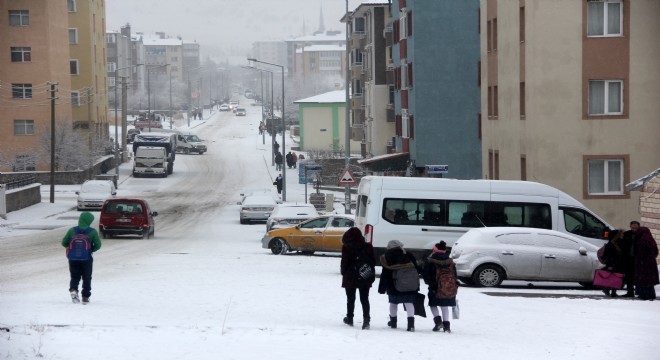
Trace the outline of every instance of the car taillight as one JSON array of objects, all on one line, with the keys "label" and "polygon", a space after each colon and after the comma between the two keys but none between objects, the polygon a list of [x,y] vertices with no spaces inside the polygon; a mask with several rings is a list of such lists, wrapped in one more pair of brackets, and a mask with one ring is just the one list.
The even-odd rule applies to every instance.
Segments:
[{"label": "car taillight", "polygon": [[146,224],[141,225],[145,228],[148,228],[149,226],[149,225],[145,223]]},{"label": "car taillight", "polygon": [[365,241],[366,239],[368,243],[371,244],[373,243],[373,225],[367,224],[365,227],[364,235]]}]

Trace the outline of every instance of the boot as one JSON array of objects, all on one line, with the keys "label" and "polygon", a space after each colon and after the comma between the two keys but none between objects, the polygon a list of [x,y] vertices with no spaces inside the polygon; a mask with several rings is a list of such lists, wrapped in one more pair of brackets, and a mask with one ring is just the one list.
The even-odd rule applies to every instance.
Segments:
[{"label": "boot", "polygon": [[386,324],[390,327],[394,329],[397,328],[397,318],[395,315],[394,317],[390,316],[390,321]]},{"label": "boot", "polygon": [[602,291],[605,295],[609,297],[610,295],[610,289],[603,289]]},{"label": "boot", "polygon": [[346,316],[345,318],[344,316],[343,323],[350,326],[353,326],[353,317],[350,317]]},{"label": "boot", "polygon": [[408,317],[407,320],[407,331],[412,332],[416,331],[415,330],[414,325],[414,317]]},{"label": "boot", "polygon": [[80,301],[78,295],[78,291],[76,290],[70,290],[70,295],[73,303],[79,303]]},{"label": "boot", "polygon": [[83,305],[87,305],[88,304],[90,300],[89,301],[89,297],[84,297],[83,295],[82,299],[82,303]]},{"label": "boot", "polygon": [[618,295],[616,291],[616,289],[612,289],[610,293],[610,296],[613,297],[618,297]]},{"label": "boot", "polygon": [[451,333],[450,324],[450,322],[448,321],[444,321],[442,322],[443,328],[443,332]]},{"label": "boot", "polygon": [[362,330],[369,330],[370,328],[370,318],[366,317],[365,317],[363,321]]},{"label": "boot", "polygon": [[437,316],[433,318],[435,326],[433,327],[432,331],[436,332],[440,331],[442,324],[442,318],[441,316]]}]

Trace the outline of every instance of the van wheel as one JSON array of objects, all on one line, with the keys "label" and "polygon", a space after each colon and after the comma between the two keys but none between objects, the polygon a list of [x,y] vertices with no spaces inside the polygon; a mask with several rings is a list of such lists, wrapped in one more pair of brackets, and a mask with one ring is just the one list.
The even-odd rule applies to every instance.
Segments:
[{"label": "van wheel", "polygon": [[190,152],[189,148],[184,148],[184,154],[189,154]]},{"label": "van wheel", "polygon": [[504,279],[503,270],[499,266],[491,264],[481,265],[473,274],[472,279],[475,285],[482,287],[496,287],[500,285]]},{"label": "van wheel", "polygon": [[288,246],[285,240],[281,238],[276,238],[271,241],[269,246],[273,254],[277,255],[281,255],[285,254],[288,250]]}]

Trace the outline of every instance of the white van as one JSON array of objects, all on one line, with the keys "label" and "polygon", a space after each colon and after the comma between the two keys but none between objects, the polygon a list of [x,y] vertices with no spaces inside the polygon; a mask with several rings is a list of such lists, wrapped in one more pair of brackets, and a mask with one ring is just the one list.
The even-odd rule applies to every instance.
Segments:
[{"label": "white van", "polygon": [[356,225],[363,233],[366,240],[372,244],[378,256],[384,252],[389,240],[400,240],[419,260],[427,257],[436,242],[444,240],[450,248],[457,239],[471,228],[507,226],[512,227],[530,227],[554,230],[575,235],[597,246],[606,243],[603,239],[611,227],[577,200],[565,193],[550,186],[534,182],[494,180],[462,180],[427,178],[368,176],[361,178],[358,190],[356,218]]}]

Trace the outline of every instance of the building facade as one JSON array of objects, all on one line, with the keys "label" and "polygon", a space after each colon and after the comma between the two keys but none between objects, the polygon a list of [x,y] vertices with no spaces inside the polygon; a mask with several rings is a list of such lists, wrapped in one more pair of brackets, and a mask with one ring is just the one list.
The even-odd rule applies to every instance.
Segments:
[{"label": "building facade", "polygon": [[515,1],[481,0],[481,71],[483,158],[482,171],[485,177],[496,179],[521,179],[546,183],[570,194],[593,210],[613,226],[627,228],[630,220],[639,219],[639,193],[624,191],[625,184],[657,168],[660,160],[660,122],[656,119],[660,109],[660,42],[656,39],[660,31],[660,2],[611,0],[595,1],[558,0],[554,1],[525,0]]},{"label": "building facade", "polygon": [[286,41],[286,53],[287,51],[286,68],[289,76],[294,76],[294,74],[301,73],[303,64],[301,53],[302,53],[301,49],[307,46],[316,45],[329,45],[346,46],[345,34],[337,31],[327,31],[323,33],[316,33],[315,35],[303,36],[287,40]]},{"label": "building facade", "polygon": [[252,47],[251,58],[258,59],[262,61],[271,63],[284,65],[287,64],[287,44],[283,41],[260,41],[252,43]]},{"label": "building facade", "polygon": [[409,163],[405,173],[414,176],[429,176],[429,166],[448,165],[447,177],[466,179],[481,178],[481,143],[479,137],[478,115],[480,106],[478,76],[479,48],[478,20],[479,16],[479,0],[456,1],[452,0],[423,1],[419,0],[393,0],[392,5],[393,43],[392,47],[394,87],[395,129],[394,147],[396,153],[409,153]]},{"label": "building facade", "polygon": [[69,94],[72,88],[70,71],[69,41],[67,33],[69,27],[67,3],[58,1],[6,0],[0,2],[0,53],[7,56],[0,57],[0,171],[19,171],[48,170],[50,165],[51,95],[50,89],[57,89],[59,98],[55,103],[55,127],[72,127],[72,109]]}]

